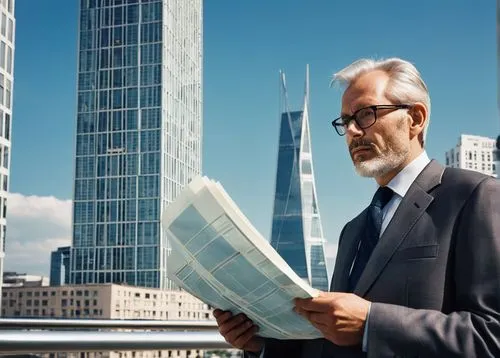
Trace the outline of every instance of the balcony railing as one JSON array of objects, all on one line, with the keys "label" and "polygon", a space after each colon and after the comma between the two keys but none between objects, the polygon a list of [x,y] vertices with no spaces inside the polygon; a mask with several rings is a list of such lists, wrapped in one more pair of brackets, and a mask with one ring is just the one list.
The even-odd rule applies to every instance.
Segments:
[{"label": "balcony railing", "polygon": [[[104,351],[159,350],[193,350],[226,349],[231,348],[217,330],[215,322],[211,321],[164,321],[142,320],[91,320],[41,319],[0,319],[0,353],[21,353]],[[113,331],[109,329],[116,329],[121,331]]]},{"label": "balcony railing", "polygon": [[156,320],[118,320],[96,319],[26,319],[24,318],[14,319],[5,318],[0,320],[0,329],[10,329],[14,328],[35,329],[60,328],[76,329],[93,328],[101,329],[105,328],[124,329],[140,329],[145,330],[162,329],[177,330],[181,329],[192,330],[216,330],[217,326],[216,322],[212,320],[202,320],[198,321],[190,320],[172,320],[168,321]]}]

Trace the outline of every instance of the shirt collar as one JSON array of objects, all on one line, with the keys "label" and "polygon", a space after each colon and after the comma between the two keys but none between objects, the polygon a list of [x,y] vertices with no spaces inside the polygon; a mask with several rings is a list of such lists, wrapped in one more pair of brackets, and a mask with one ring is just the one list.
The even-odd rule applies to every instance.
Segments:
[{"label": "shirt collar", "polygon": [[427,165],[430,161],[430,160],[425,150],[405,167],[386,185],[400,196],[404,197],[407,192],[414,181],[420,173]]}]

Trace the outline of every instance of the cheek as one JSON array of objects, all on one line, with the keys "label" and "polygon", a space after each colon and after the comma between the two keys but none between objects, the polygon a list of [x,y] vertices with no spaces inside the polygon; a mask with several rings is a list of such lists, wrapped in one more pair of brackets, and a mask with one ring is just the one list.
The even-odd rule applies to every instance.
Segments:
[{"label": "cheek", "polygon": [[367,138],[369,141],[375,145],[375,147],[381,150],[387,147],[386,143],[388,137],[388,133],[378,131],[375,133],[371,133]]},{"label": "cheek", "polygon": [[385,147],[393,151],[398,151],[402,150],[407,147],[407,146],[409,142],[407,139],[408,134],[407,134],[405,129],[401,130],[395,130],[390,136],[386,137],[385,142]]}]

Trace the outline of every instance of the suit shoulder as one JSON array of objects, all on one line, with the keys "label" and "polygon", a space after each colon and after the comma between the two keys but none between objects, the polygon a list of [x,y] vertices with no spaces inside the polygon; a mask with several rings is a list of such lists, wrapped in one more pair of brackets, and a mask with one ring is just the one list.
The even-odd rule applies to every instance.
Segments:
[{"label": "suit shoulder", "polygon": [[445,168],[442,179],[442,185],[448,187],[453,190],[463,190],[472,191],[479,185],[483,182],[489,180],[493,180],[494,177],[485,174],[470,170],[455,168]]}]

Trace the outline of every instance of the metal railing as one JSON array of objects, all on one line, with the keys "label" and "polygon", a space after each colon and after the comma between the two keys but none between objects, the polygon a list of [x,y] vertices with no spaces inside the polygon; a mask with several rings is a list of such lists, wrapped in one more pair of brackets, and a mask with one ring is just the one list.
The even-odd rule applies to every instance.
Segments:
[{"label": "metal railing", "polygon": [[191,320],[173,320],[169,321],[155,320],[123,320],[91,319],[35,319],[30,318],[8,319],[4,318],[0,320],[0,329],[24,328],[29,329],[66,328],[73,329],[95,328],[136,329],[173,329],[177,330],[181,329],[192,330],[215,330],[217,326],[216,322],[212,320],[201,320],[197,321]]},{"label": "metal railing", "polygon": [[[114,351],[149,350],[194,350],[227,349],[231,347],[218,332],[214,321],[164,321],[142,320],[111,320],[37,319],[0,319],[0,344],[0,353],[23,353],[64,352]],[[138,331],[110,331],[110,329],[131,330],[142,330]],[[65,330],[52,330],[56,328]],[[147,332],[143,330],[154,330]],[[88,329],[97,329],[92,331]]]}]

